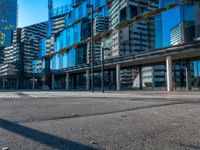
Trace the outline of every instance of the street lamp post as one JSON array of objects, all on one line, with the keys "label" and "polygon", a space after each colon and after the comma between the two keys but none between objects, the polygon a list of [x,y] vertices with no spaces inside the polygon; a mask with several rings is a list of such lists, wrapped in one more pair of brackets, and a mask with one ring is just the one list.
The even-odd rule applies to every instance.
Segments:
[{"label": "street lamp post", "polygon": [[102,93],[104,93],[104,47],[102,42],[101,49],[101,54],[102,54],[101,58],[102,56],[101,61],[101,65],[102,63],[101,68],[101,79],[102,89]]},{"label": "street lamp post", "polygon": [[142,32],[140,32],[140,52],[142,52]]},{"label": "street lamp post", "polygon": [[94,92],[94,53],[93,46],[94,48],[93,44],[94,45],[93,41],[94,43],[93,38],[93,25],[94,21],[93,23],[94,13],[94,9],[93,5],[89,4],[88,3],[87,8],[91,8],[92,10],[91,16],[92,14],[91,23],[91,91]]}]

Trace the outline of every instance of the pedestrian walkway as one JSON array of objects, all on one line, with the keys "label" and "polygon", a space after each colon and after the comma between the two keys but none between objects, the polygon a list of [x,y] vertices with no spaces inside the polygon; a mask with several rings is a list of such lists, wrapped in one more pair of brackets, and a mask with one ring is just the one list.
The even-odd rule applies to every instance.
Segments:
[{"label": "pedestrian walkway", "polygon": [[31,96],[29,97],[38,98],[46,98],[50,97],[52,98],[75,97],[79,97],[86,98],[90,97],[103,98],[101,97],[110,98],[114,97],[121,98],[158,98],[183,99],[199,99],[200,97],[200,93],[199,91],[187,92],[173,92],[157,91],[111,91],[103,93],[99,92],[92,93],[90,92],[74,92],[56,91],[39,91],[35,92],[22,92],[25,94]]},{"label": "pedestrian walkway", "polygon": [[27,97],[38,98],[57,98],[78,97],[87,98],[91,97],[98,98],[104,98],[102,97],[109,98],[114,98],[112,97],[121,98],[158,98],[177,99],[199,99],[200,97],[200,92],[198,91],[189,91],[191,92],[183,91],[170,92],[162,91],[108,91],[104,93],[102,93],[99,91],[93,93],[89,92],[77,92],[57,91],[15,91],[9,92],[3,91],[5,92],[0,92],[0,99],[13,98],[23,98]]},{"label": "pedestrian walkway", "polygon": [[14,98],[12,99],[16,98],[20,98],[20,96],[15,93],[6,92],[2,92],[1,94],[0,92],[0,99],[11,99]]}]

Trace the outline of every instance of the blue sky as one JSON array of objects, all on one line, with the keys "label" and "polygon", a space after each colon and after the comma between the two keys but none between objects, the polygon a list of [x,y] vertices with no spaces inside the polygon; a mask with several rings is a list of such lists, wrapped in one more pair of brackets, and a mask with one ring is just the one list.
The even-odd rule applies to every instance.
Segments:
[{"label": "blue sky", "polygon": [[[19,13],[18,18],[18,27],[22,27],[37,23],[44,21],[47,21],[48,17],[48,0],[18,0],[18,9]],[[69,3],[69,0],[54,0],[54,7],[56,7]]]}]

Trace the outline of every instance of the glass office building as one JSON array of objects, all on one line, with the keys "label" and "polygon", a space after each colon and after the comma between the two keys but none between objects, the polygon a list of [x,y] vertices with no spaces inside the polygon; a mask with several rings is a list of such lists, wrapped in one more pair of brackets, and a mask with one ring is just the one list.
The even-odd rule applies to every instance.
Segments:
[{"label": "glass office building", "polygon": [[[161,13],[158,18],[162,19],[161,20],[161,21],[156,23],[160,23],[156,29],[157,41],[156,42],[157,47],[156,48],[168,47],[168,46],[180,44],[188,42],[194,41],[198,35],[195,35],[195,28],[197,28],[199,23],[200,15],[196,13],[197,9],[198,6],[192,3],[187,3],[189,4],[183,4],[179,6]],[[178,0],[175,1],[171,0],[172,1],[161,0],[160,7],[165,7],[169,5],[169,4],[173,4],[178,2]],[[175,35],[175,30],[180,33],[176,33],[176,37],[181,35],[185,37],[177,37],[178,39],[182,38],[183,39],[175,42],[174,41]],[[184,32],[186,34],[181,34],[180,32]],[[179,31],[178,29],[179,26]]]},{"label": "glass office building", "polygon": [[[199,13],[197,13],[199,10],[199,4],[192,1],[184,4],[179,0],[160,0],[159,2],[158,9],[165,8],[170,6],[174,6],[171,8],[154,16],[149,19],[149,23],[151,24],[151,29],[152,35],[151,33],[150,39],[154,39],[146,42],[150,42],[149,45],[153,45],[146,50],[156,50],[182,44],[186,44],[197,40],[198,38],[199,31],[197,31],[199,28]],[[150,67],[143,67],[143,86],[156,87],[166,87],[166,67],[164,63],[163,65],[159,65]],[[181,85],[179,80],[180,76],[180,72],[184,72],[185,77],[185,63],[177,61],[178,62],[174,62],[173,75],[174,73],[174,85]],[[193,76],[195,68],[193,64],[191,64],[191,76]],[[142,42],[145,43],[145,41]]]},{"label": "glass office building", "polygon": [[[82,64],[88,64],[91,62],[87,58],[90,54],[90,44],[89,42],[79,45],[79,43],[88,39],[91,34],[91,8],[87,8],[88,3],[94,5],[94,24],[97,19],[103,17],[103,21],[107,17],[109,29],[113,31],[109,36],[94,42],[94,49],[99,51],[103,40],[109,41],[105,54],[106,59],[121,57],[129,55],[134,55],[143,52],[149,52],[158,50],[173,46],[190,43],[191,42],[200,40],[200,8],[199,1],[194,1],[184,2],[181,0],[157,0],[153,1],[145,0],[139,0],[135,1],[131,0],[115,0],[111,1],[105,0],[72,0],[70,4],[53,10],[52,12],[52,30],[54,29],[51,35],[53,43],[52,46],[46,46],[50,43],[46,40],[41,40],[41,49],[40,56],[44,57],[46,54],[50,54],[50,68],[54,76],[58,72],[57,78],[62,75],[62,79],[58,79],[57,85],[64,83],[66,70]],[[166,66],[164,65],[143,67],[142,71],[143,81],[143,86],[156,87],[166,86]],[[121,83],[125,88],[138,86],[139,79],[138,70],[134,68],[130,65],[121,69],[120,76],[121,74]],[[127,27],[119,30],[115,30],[117,26],[124,21],[135,18],[139,18],[146,13],[146,18],[140,19]],[[84,72],[82,75],[78,74],[73,74],[70,81],[74,88],[79,81],[82,81],[83,76],[85,77]],[[110,71],[106,71],[108,79],[112,77],[114,82],[116,82],[114,78],[116,72],[115,68]],[[191,71],[197,71],[191,75],[199,76],[199,65],[196,63]],[[180,69],[184,68],[184,61],[182,67],[181,67],[174,62],[175,66],[173,72],[180,74]],[[99,72],[96,72],[96,78],[99,82]],[[53,47],[51,50],[47,47]],[[97,55],[101,56],[101,52]],[[196,65],[197,69],[194,69]],[[59,25],[56,27],[53,26]]]},{"label": "glass office building", "polygon": [[[91,15],[88,15],[91,10],[90,8],[87,8],[87,4],[91,4],[94,6],[94,10],[98,9],[98,13],[96,10],[94,16],[94,17],[99,16],[108,16],[108,8],[104,5],[106,5],[106,0],[89,0],[85,1],[74,1],[72,2],[72,6],[73,6],[70,11],[66,13],[65,18],[65,29],[57,34],[56,33],[55,40],[54,52],[56,52],[60,51],[60,50],[73,45],[87,39],[90,35],[91,25]],[[55,55],[51,60],[51,69],[54,70],[70,67],[77,65],[86,63],[86,57],[87,45],[84,45],[79,47],[70,49],[64,53]]]},{"label": "glass office building", "polygon": [[36,24],[21,28],[19,28],[13,31],[13,38],[12,43],[10,46],[6,46],[3,50],[4,56],[2,63],[0,63],[0,78],[4,78],[5,80],[5,88],[31,88],[31,86],[32,74],[34,70],[39,70],[40,68],[40,62],[36,63],[39,64],[34,66],[37,68],[33,68],[34,64],[33,65],[33,61],[37,54],[39,50],[39,45],[40,39],[44,38],[46,35],[47,25],[46,21],[42,23]]},{"label": "glass office building", "polygon": [[[199,30],[200,22],[199,24],[200,18],[200,13],[198,13],[200,9],[200,5],[196,2],[192,1],[188,3],[180,5],[174,8],[161,13],[155,17],[155,34],[156,38],[155,49],[163,48],[177,45],[190,43],[199,40]],[[184,72],[185,64],[184,62],[173,62],[175,63],[174,68],[175,83],[174,84],[180,85],[179,80],[180,76],[180,72]],[[166,70],[164,65],[156,68],[155,68],[157,76],[159,76],[158,80],[162,80],[162,85],[165,85],[165,74]],[[160,3],[160,8],[166,7],[170,5],[179,3],[181,1],[177,0],[161,0]],[[198,61],[193,64],[191,64],[192,67],[191,72],[194,77],[198,77],[199,68],[198,67]],[[164,71],[164,74],[160,73]],[[156,81],[155,79],[154,82]]]},{"label": "glass office building", "polygon": [[17,0],[0,0],[0,47],[10,46],[12,39],[12,31],[16,29],[17,25]]}]

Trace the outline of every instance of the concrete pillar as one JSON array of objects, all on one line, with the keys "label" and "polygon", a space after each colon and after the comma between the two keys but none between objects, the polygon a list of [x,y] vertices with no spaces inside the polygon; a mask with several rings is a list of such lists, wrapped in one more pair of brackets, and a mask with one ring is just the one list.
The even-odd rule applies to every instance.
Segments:
[{"label": "concrete pillar", "polygon": [[66,73],[66,78],[65,79],[66,85],[65,83],[66,87],[67,92],[69,89],[69,73]]},{"label": "concrete pillar", "polygon": [[88,90],[89,92],[90,88],[90,70],[88,70],[90,69],[86,70],[86,90]]},{"label": "concrete pillar", "polygon": [[51,87],[50,83],[52,82],[49,77],[51,76],[49,74],[48,76],[44,74],[42,77],[42,89],[47,90],[49,90]]},{"label": "concrete pillar", "polygon": [[3,87],[1,88],[5,89],[5,78],[3,78]]},{"label": "concrete pillar", "polygon": [[167,74],[166,72],[167,80],[167,91],[169,92],[173,90],[172,74],[172,60],[171,56],[168,56],[166,59],[166,66]]},{"label": "concrete pillar", "polygon": [[19,89],[19,77],[17,77],[16,82],[16,89]]},{"label": "concrete pillar", "polygon": [[80,87],[79,82],[79,78],[80,80],[79,75],[76,75],[75,82],[76,85],[76,89],[79,89],[79,85]]},{"label": "concrete pillar", "polygon": [[35,77],[33,75],[32,82],[32,89],[35,89]]},{"label": "concrete pillar", "polygon": [[188,91],[192,89],[191,82],[191,72],[190,65],[190,61],[187,61],[186,64],[186,88]]},{"label": "concrete pillar", "polygon": [[139,66],[139,89],[143,89],[143,84],[142,81],[143,83],[142,78],[142,66]]},{"label": "concrete pillar", "polygon": [[52,75],[52,89],[55,89],[55,75]]},{"label": "concrete pillar", "polygon": [[111,90],[112,82],[113,81],[111,76],[111,72],[113,71],[108,71],[108,75],[109,83],[109,90]]},{"label": "concrete pillar", "polygon": [[117,90],[119,91],[121,88],[121,83],[120,78],[121,80],[120,71],[120,64],[117,64],[116,67],[116,82]]},{"label": "concrete pillar", "polygon": [[76,82],[75,84],[76,80],[75,82],[76,78],[76,75],[73,75],[71,79],[71,86],[73,90],[76,89],[76,84],[75,86]]}]

